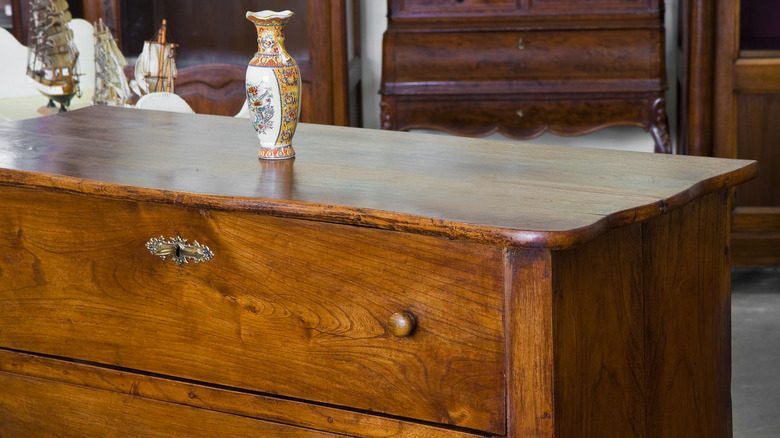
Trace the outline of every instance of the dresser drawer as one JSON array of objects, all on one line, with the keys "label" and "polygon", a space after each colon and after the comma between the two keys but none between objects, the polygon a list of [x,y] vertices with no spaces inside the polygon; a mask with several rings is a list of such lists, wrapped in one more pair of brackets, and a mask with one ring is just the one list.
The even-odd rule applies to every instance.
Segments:
[{"label": "dresser drawer", "polygon": [[[392,55],[385,55],[385,83],[443,83],[477,81],[495,81],[506,82],[515,80],[566,81],[611,79],[632,80],[656,77],[662,73],[662,55],[659,51],[661,34],[655,29],[638,29],[634,30],[563,31],[451,32],[399,32],[386,34],[385,44],[394,48]],[[463,93],[471,92],[464,86]]]},{"label": "dresser drawer", "polygon": [[[159,203],[111,200],[24,188],[2,187],[0,191],[0,332],[0,347],[70,358],[275,395],[502,434],[506,423],[502,285],[504,260],[502,249],[479,244],[351,226],[266,216],[248,212],[203,210]],[[178,264],[151,254],[144,244],[159,236],[180,237],[209,246],[214,256],[209,262]],[[416,318],[416,329],[408,337],[393,336],[389,320],[398,312],[406,312]]]},{"label": "dresser drawer", "polygon": [[291,426],[187,406],[76,385],[0,372],[0,433],[1,437],[56,437],[60,438],[107,437],[134,437],[157,438],[170,437],[211,438],[216,436],[239,437],[304,437],[319,438],[345,436]]}]

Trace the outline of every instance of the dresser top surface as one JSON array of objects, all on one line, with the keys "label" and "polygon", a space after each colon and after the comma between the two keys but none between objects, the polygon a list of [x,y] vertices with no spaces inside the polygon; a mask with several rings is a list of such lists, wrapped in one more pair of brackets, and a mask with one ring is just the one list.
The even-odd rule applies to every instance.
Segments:
[{"label": "dresser top surface", "polygon": [[92,107],[48,117],[0,123],[0,184],[47,188],[104,197],[179,204],[196,208],[254,211],[275,215],[404,231],[533,248],[562,248],[587,241],[612,228],[654,217],[702,195],[739,184],[753,177],[758,166],[752,161],[546,146],[515,142],[306,124],[300,124],[294,138],[295,160],[259,161],[256,154],[260,143],[247,119],[105,107]]}]

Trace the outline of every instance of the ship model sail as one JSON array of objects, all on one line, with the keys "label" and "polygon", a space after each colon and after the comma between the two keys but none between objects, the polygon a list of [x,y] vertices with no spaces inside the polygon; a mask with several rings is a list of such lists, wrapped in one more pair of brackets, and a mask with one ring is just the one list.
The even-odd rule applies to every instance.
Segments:
[{"label": "ship model sail", "polygon": [[133,91],[142,96],[150,93],[159,92],[174,93],[174,80],[178,77],[174,58],[175,54],[175,48],[179,46],[166,40],[167,22],[163,19],[162,24],[155,38],[149,41],[145,41],[143,49],[135,64],[135,80],[131,84]]},{"label": "ship model sail", "polygon": [[70,104],[71,99],[80,92],[77,65],[79,53],[73,40],[73,32],[68,26],[71,17],[66,0],[30,0],[30,26],[28,44],[28,57],[27,74],[32,79],[35,86],[41,93],[49,98],[49,106],[55,106],[53,100],[61,104],[61,111],[65,111]]},{"label": "ship model sail", "polygon": [[93,98],[93,104],[100,105],[126,106],[131,93],[124,71],[127,62],[117,45],[109,28],[103,24],[102,19],[95,25],[95,92]]}]

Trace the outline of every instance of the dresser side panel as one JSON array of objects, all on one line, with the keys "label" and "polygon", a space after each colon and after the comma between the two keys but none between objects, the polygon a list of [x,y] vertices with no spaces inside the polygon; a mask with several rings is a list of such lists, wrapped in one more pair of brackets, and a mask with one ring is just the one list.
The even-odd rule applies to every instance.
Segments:
[{"label": "dresser side panel", "polygon": [[704,196],[680,208],[646,222],[643,226],[644,244],[643,248],[646,334],[648,426],[648,436],[681,436],[732,437],[731,395],[730,268],[729,243],[730,213],[729,190]]},{"label": "dresser side panel", "polygon": [[554,380],[556,436],[593,436],[645,437],[646,414],[644,377],[645,373],[644,352],[641,225],[634,224],[612,230],[582,246],[553,253],[553,342],[555,354],[554,365],[555,371]]}]

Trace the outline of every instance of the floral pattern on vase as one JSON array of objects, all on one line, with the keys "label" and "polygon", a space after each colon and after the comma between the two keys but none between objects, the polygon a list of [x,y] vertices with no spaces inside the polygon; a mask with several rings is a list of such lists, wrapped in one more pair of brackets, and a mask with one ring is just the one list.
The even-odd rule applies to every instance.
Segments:
[{"label": "floral pattern on vase", "polygon": [[279,159],[292,158],[295,154],[292,144],[300,113],[301,85],[300,71],[296,62],[287,52],[284,46],[284,26],[294,13],[290,11],[277,12],[271,11],[247,12],[246,17],[255,24],[258,37],[258,49],[248,66],[246,76],[247,102],[250,114],[250,119],[260,141],[259,158],[264,159]]}]

